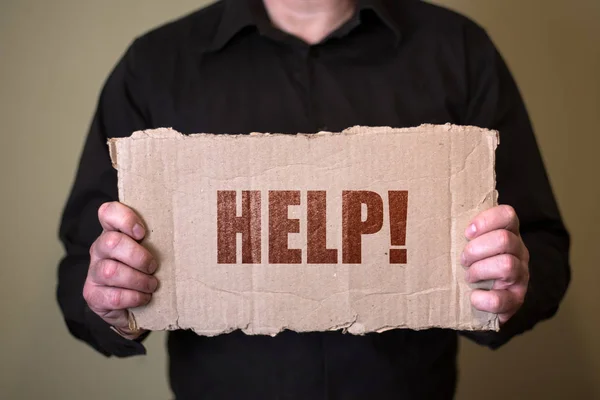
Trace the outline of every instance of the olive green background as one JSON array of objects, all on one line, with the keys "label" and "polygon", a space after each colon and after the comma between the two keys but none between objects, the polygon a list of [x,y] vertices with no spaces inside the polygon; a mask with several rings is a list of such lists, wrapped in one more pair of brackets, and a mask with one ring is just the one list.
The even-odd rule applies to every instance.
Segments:
[{"label": "olive green background", "polygon": [[[59,215],[71,184],[75,168],[101,85],[116,61],[134,37],[166,21],[204,5],[204,0],[98,0],[0,0],[0,257],[0,319],[0,399],[166,399],[170,397],[166,374],[165,335],[155,332],[147,342],[149,356],[126,359],[107,359],[70,337],[55,302],[56,264],[62,253],[56,234]],[[598,258],[600,231],[600,173],[598,149],[600,137],[600,0],[547,1],[533,0],[448,0],[439,2],[471,16],[488,30],[512,69],[525,98],[561,209],[573,236],[572,259],[574,280],[558,316],[495,352],[461,341],[459,399],[523,399],[600,398],[600,321],[600,265]]]}]

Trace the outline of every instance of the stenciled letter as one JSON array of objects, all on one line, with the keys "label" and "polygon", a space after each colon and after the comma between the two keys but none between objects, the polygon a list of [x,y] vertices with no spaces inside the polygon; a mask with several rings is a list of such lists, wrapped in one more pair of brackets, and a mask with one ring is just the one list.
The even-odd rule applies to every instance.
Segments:
[{"label": "stenciled letter", "polygon": [[301,249],[288,249],[288,233],[299,233],[300,227],[299,219],[288,219],[288,209],[290,205],[300,205],[300,191],[269,191],[269,264],[300,264],[302,261],[302,256]]},{"label": "stenciled letter", "polygon": [[337,256],[337,249],[328,249],[326,246],[326,231],[327,227],[326,206],[326,191],[308,191],[307,196],[307,264],[336,264],[338,259]]},{"label": "stenciled letter", "polygon": [[[362,235],[376,233],[382,228],[383,222],[383,201],[380,195],[371,191],[343,191],[342,198],[342,262],[345,264],[358,264],[362,262]],[[367,212],[366,220],[362,221],[362,204],[366,204]]]},{"label": "stenciled letter", "polygon": [[237,263],[236,254],[237,254],[236,237],[239,232],[242,236],[242,263],[249,264],[261,264],[261,196],[260,191],[242,191],[242,211],[241,216],[236,216],[236,191],[217,191],[217,262],[220,264],[233,264]]}]

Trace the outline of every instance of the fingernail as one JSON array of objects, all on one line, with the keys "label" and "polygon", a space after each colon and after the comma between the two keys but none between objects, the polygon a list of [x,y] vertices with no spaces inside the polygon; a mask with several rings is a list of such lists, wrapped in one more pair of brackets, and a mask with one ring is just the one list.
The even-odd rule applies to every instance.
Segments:
[{"label": "fingernail", "polygon": [[471,224],[468,228],[468,236],[472,237],[476,234],[477,230],[477,228],[475,224]]},{"label": "fingernail", "polygon": [[155,292],[157,290],[158,286],[158,284],[159,284],[157,279],[154,279],[152,284],[151,285],[151,289],[150,287],[151,292]]},{"label": "fingernail", "polygon": [[157,262],[154,260],[152,260],[149,266],[149,270],[150,274],[152,274],[157,270],[158,266]]},{"label": "fingernail", "polygon": [[139,224],[135,224],[133,228],[133,233],[136,239],[140,239],[144,237],[145,232],[144,228]]}]

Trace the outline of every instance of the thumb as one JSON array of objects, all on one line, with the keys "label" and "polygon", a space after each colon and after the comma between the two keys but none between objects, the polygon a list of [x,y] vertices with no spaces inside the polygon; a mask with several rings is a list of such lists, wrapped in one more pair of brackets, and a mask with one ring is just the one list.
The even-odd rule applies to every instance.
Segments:
[{"label": "thumb", "polygon": [[120,335],[125,337],[129,339],[133,339],[139,336],[143,331],[138,327],[134,317],[127,309],[123,309],[119,310],[111,310],[106,312],[102,315],[100,315],[102,319],[113,327]]}]

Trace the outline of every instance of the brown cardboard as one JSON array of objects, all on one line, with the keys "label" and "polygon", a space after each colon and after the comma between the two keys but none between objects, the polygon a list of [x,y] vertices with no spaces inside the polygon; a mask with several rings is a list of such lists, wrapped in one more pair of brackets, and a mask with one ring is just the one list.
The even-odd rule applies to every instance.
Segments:
[{"label": "brown cardboard", "polygon": [[[418,329],[440,327],[464,330],[498,330],[498,316],[473,310],[459,257],[466,243],[464,231],[469,220],[479,212],[496,204],[494,154],[498,141],[497,132],[471,127],[423,125],[417,128],[405,129],[353,127],[341,133],[222,135],[201,134],[186,136],[169,129],[135,132],[130,138],[109,140],[113,164],[118,170],[119,199],[140,213],[149,231],[143,243],[158,257],[160,287],[148,306],[132,310],[139,326],[153,330],[192,329],[200,335],[216,335],[238,329],[250,334],[276,334],[284,329],[299,331],[323,331],[343,328],[354,335],[397,328]],[[479,286],[490,289],[491,281]]]}]

